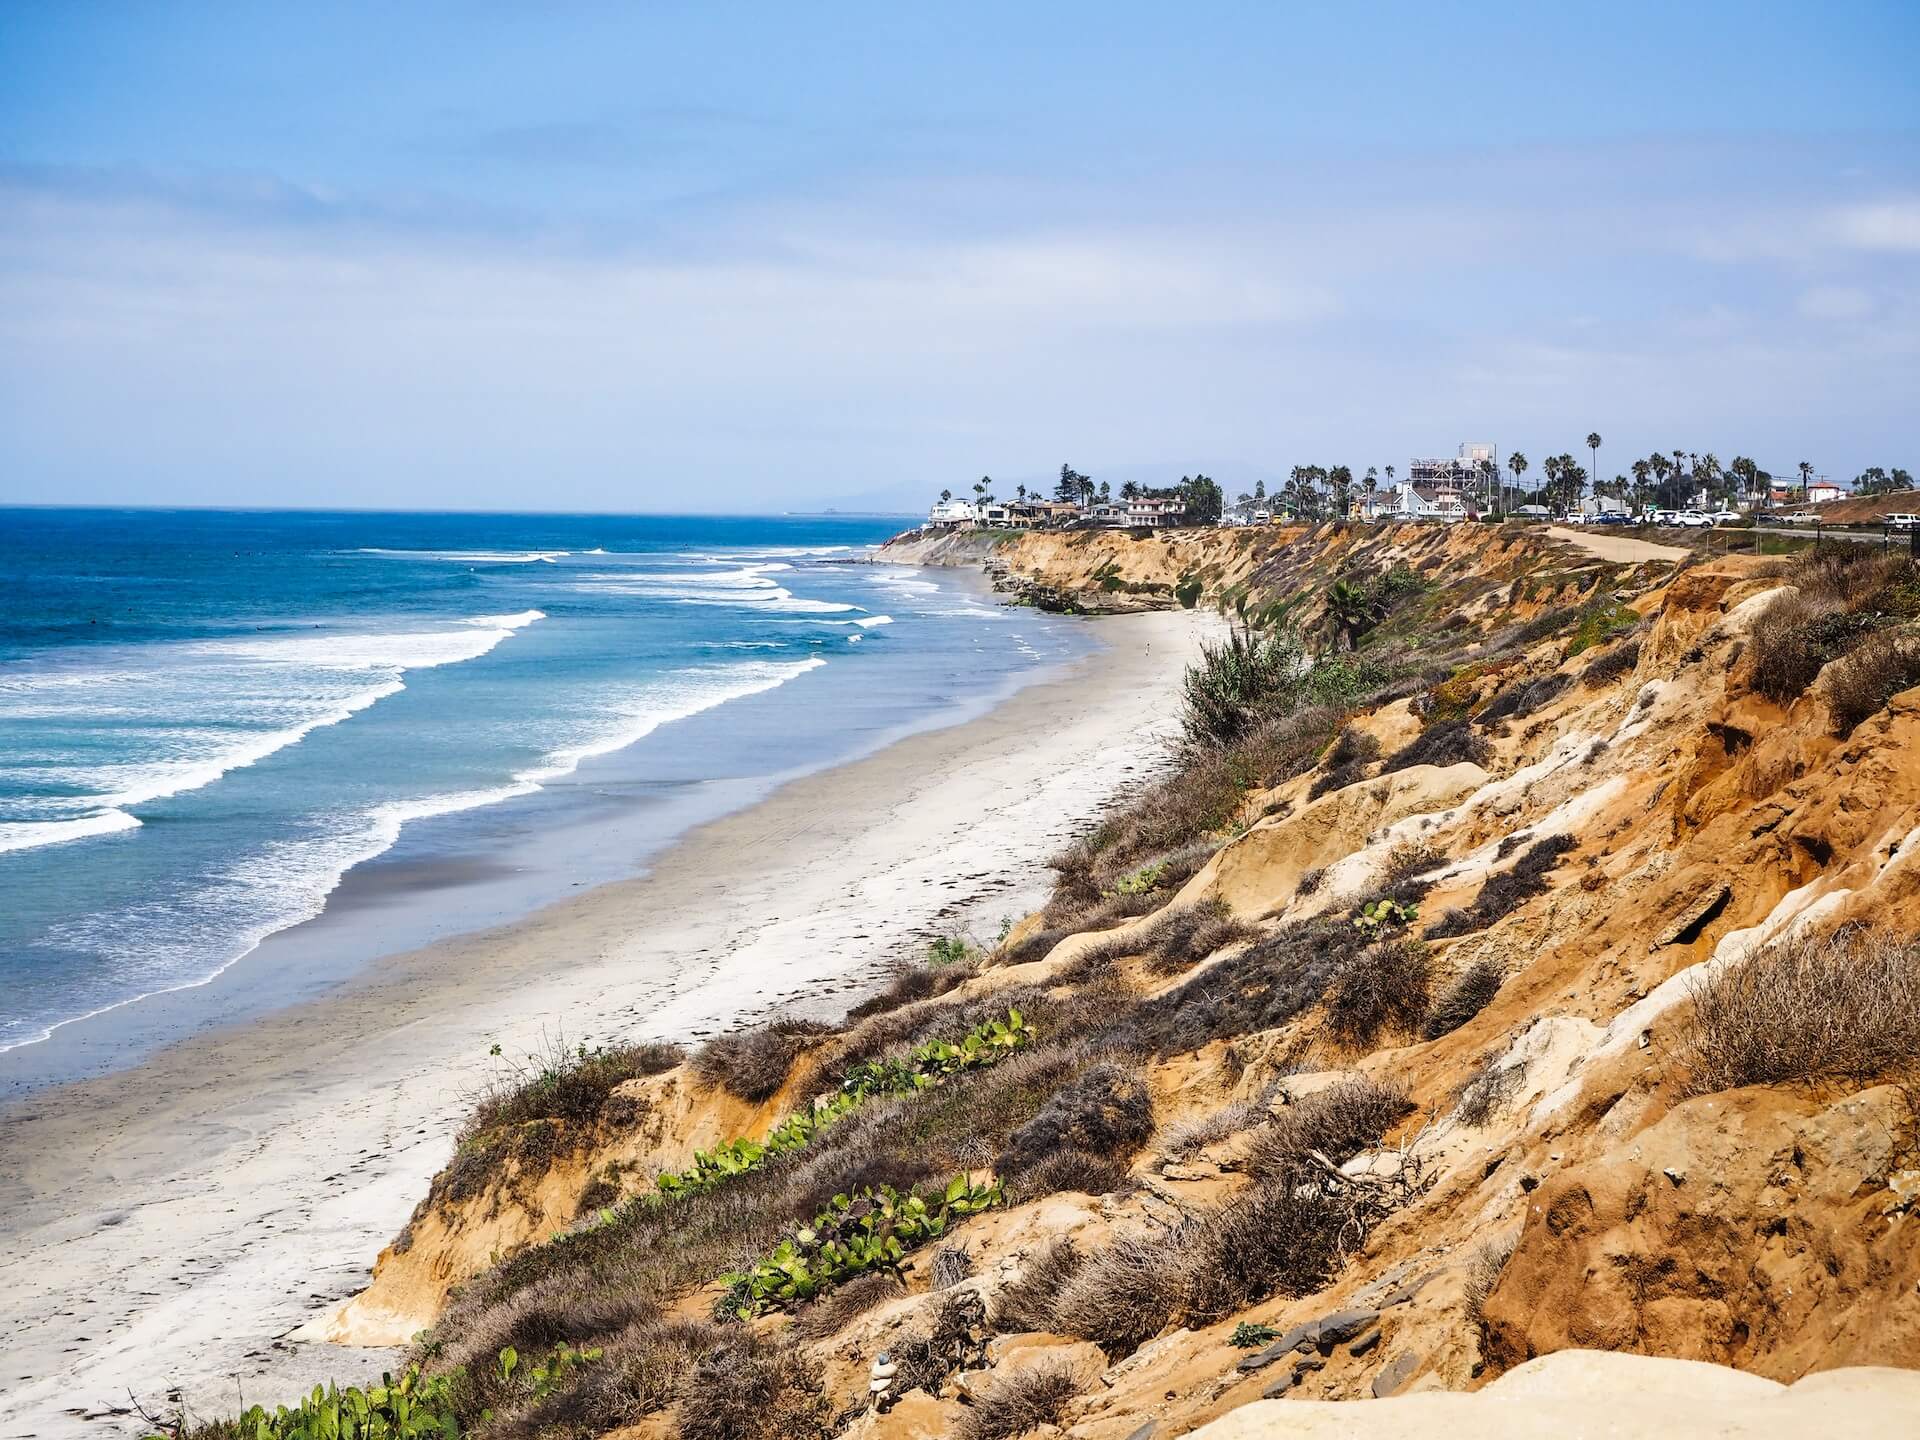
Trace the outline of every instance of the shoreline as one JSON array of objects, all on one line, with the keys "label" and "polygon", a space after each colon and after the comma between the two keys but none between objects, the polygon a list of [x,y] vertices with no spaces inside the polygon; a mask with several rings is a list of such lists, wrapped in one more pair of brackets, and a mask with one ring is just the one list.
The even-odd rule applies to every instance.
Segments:
[{"label": "shoreline", "polygon": [[521,919],[378,960],[331,995],[182,1041],[128,1069],[39,1092],[0,1114],[0,1140],[15,1163],[1,1182],[0,1346],[10,1357],[0,1390],[0,1434],[98,1433],[102,1421],[126,1426],[129,1389],[151,1405],[173,1385],[202,1414],[279,1396],[326,1376],[374,1373],[391,1354],[293,1342],[288,1335],[364,1285],[372,1260],[423,1196],[497,1040],[510,1055],[538,1049],[544,1037],[699,1039],[774,1006],[837,1017],[885,963],[928,935],[1026,913],[1045,895],[1044,860],[1130,779],[1150,772],[1174,727],[1180,669],[1209,618],[1189,611],[1099,619],[1102,648],[959,723],[916,732],[862,757],[790,780],[751,806],[697,826],[654,856],[646,874],[584,890]]}]

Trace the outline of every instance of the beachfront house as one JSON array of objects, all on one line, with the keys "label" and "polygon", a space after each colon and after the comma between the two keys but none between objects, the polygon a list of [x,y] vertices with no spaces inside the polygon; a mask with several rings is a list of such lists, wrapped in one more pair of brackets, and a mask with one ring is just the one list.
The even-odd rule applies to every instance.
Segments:
[{"label": "beachfront house", "polygon": [[1830,482],[1818,481],[1809,484],[1806,488],[1805,498],[1808,503],[1817,504],[1848,498],[1851,494],[1844,487]]},{"label": "beachfront house", "polygon": [[1180,524],[1185,514],[1186,502],[1178,497],[1144,496],[1125,501],[1125,521],[1129,526],[1156,528]]},{"label": "beachfront house", "polygon": [[979,510],[973,502],[963,499],[941,500],[931,507],[928,519],[923,528],[957,528],[974,525],[979,522]]}]

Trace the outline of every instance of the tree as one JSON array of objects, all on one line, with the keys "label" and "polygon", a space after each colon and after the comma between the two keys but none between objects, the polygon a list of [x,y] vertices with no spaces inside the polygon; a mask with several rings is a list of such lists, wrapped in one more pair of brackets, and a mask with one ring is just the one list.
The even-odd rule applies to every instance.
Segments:
[{"label": "tree", "polygon": [[992,501],[993,497],[990,491],[990,477],[984,476],[973,487],[976,497],[976,505],[983,507]]},{"label": "tree", "polygon": [[952,493],[951,489],[943,489],[940,493],[940,500],[942,504],[950,503],[952,497]]},{"label": "tree", "polygon": [[1390,487],[1395,477],[1395,466],[1389,463],[1385,468],[1384,472]]},{"label": "tree", "polygon": [[1352,471],[1347,465],[1334,466],[1328,476],[1333,502],[1332,510],[1335,518],[1344,520],[1347,516],[1353,481]]},{"label": "tree", "polygon": [[1376,614],[1375,597],[1366,585],[1342,578],[1335,581],[1328,589],[1325,602],[1328,614],[1343,631],[1349,649],[1354,648],[1364,632],[1373,622]]},{"label": "tree", "polygon": [[1814,468],[1811,463],[1804,460],[1796,465],[1800,476],[1800,490],[1802,501],[1805,501],[1810,481]]},{"label": "tree", "polygon": [[1496,512],[1498,508],[1498,468],[1491,459],[1483,457],[1476,466],[1481,499],[1483,503],[1491,502]]},{"label": "tree", "polygon": [[1586,445],[1590,452],[1593,473],[1597,476],[1599,473],[1597,463],[1597,452],[1602,443],[1602,438],[1597,431],[1590,431],[1586,437]]},{"label": "tree", "polygon": [[1183,477],[1179,494],[1186,504],[1185,521],[1190,524],[1212,525],[1219,521],[1223,507],[1223,492],[1216,482],[1202,473],[1191,478]]},{"label": "tree", "polygon": [[1264,479],[1257,479],[1253,492],[1252,498],[1257,501],[1266,498],[1266,490]]},{"label": "tree", "polygon": [[1914,489],[1913,477],[1908,472],[1901,468],[1895,467],[1890,471],[1890,491],[1899,492]]},{"label": "tree", "polygon": [[1023,482],[1016,486],[1016,495],[1018,500],[1023,503],[1026,501],[1028,492]]},{"label": "tree", "polygon": [[1098,492],[1099,498],[1102,502],[1106,502],[1110,500],[1111,496],[1108,482],[1103,480],[1100,484]]},{"label": "tree", "polygon": [[[1516,489],[1521,486],[1521,478],[1529,467],[1529,461],[1525,454],[1516,450],[1509,455],[1508,466],[1513,476]],[[1389,466],[1389,477],[1392,470]]]},{"label": "tree", "polygon": [[1120,490],[1121,499],[1131,500],[1139,496],[1139,488],[1136,482],[1130,480],[1123,483]]},{"label": "tree", "polygon": [[1057,501],[1076,504],[1081,503],[1083,487],[1089,483],[1087,477],[1074,470],[1071,465],[1063,463],[1053,496]]}]

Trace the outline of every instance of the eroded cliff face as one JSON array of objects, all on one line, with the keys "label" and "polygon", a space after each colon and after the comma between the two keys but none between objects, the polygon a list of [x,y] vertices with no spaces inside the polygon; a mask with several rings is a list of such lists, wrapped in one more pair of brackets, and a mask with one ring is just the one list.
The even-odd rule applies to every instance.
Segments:
[{"label": "eroded cliff face", "polygon": [[[936,1332],[956,1296],[979,1296],[987,1360],[913,1393],[887,1414],[844,1415],[846,1435],[952,1434],[992,1386],[1036,1365],[1073,1373],[1056,1425],[1086,1440],[1180,1436],[1265,1398],[1332,1400],[1475,1388],[1556,1352],[1593,1349],[1714,1362],[1780,1383],[1848,1366],[1920,1366],[1920,1159],[1911,1094],[1897,1083],[1769,1085],[1690,1095],[1686,1058],[1695,987],[1773,941],[1857,922],[1920,934],[1920,689],[1907,690],[1840,739],[1821,684],[1784,706],[1748,688],[1742,655],[1780,577],[1756,561],[1610,563],[1518,533],[1458,528],[950,538],[896,545],[888,558],[921,563],[968,560],[1088,598],[1200,579],[1200,604],[1285,606],[1287,618],[1340,643],[1325,598],[1333,579],[1403,566],[1429,583],[1423,598],[1385,624],[1412,645],[1506,623],[1504,641],[1348,721],[1374,755],[1335,775],[1331,756],[1275,786],[1249,789],[1192,871],[1140,915],[1065,935],[1033,916],[952,992],[920,1007],[1016,992],[1073,995],[1098,982],[1137,1006],[1190,994],[1263,939],[1313,921],[1340,923],[1419,859],[1431,994],[1475,973],[1490,978],[1492,997],[1453,1027],[1390,1025],[1363,1045],[1343,1038],[1322,1000],[1265,1029],[1150,1046],[1153,1139],[1106,1194],[1064,1191],[965,1220],[948,1238],[967,1249],[971,1274],[939,1288],[917,1260],[897,1293],[797,1342],[818,1364],[836,1413],[862,1396],[875,1355]],[[1406,1089],[1412,1112],[1342,1168],[1356,1185],[1392,1180],[1397,1201],[1341,1255],[1331,1283],[1306,1296],[1278,1292],[1205,1325],[1169,1325],[1135,1349],[984,1321],[1062,1239],[1085,1252],[1232,1201],[1248,1188],[1248,1145],[1262,1123],[1353,1074]],[[623,1087],[631,1106],[534,1173],[512,1165],[459,1187],[443,1181],[334,1327],[336,1339],[385,1342],[434,1323],[449,1290],[596,1204],[646,1192],[650,1175],[721,1139],[756,1134],[831,1080],[802,1062],[778,1097],[753,1108],[676,1070]],[[1157,924],[1195,907],[1238,923],[1233,938],[1174,974],[1152,960]],[[1478,736],[1477,758],[1384,769],[1381,759],[1436,728],[1436,706]],[[1486,882],[1545,841],[1543,872],[1496,906]],[[1266,1405],[1208,1435],[1262,1435]],[[670,1408],[631,1433],[676,1434]],[[766,1335],[788,1335],[786,1314],[749,1322]],[[712,1305],[712,1288],[686,1298],[688,1315]]]}]

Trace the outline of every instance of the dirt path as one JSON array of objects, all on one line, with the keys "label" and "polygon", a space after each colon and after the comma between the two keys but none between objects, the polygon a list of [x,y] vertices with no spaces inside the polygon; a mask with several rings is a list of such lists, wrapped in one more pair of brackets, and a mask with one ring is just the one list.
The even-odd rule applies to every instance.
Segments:
[{"label": "dirt path", "polygon": [[1573,528],[1551,527],[1546,534],[1551,538],[1571,543],[1606,561],[1621,563],[1632,563],[1648,560],[1679,560],[1690,554],[1685,548],[1658,544],[1627,537]]}]

